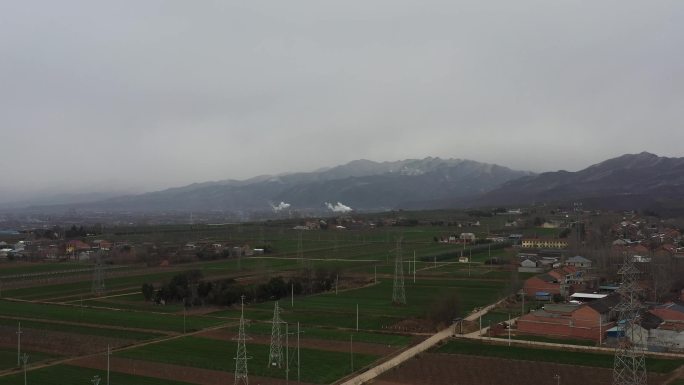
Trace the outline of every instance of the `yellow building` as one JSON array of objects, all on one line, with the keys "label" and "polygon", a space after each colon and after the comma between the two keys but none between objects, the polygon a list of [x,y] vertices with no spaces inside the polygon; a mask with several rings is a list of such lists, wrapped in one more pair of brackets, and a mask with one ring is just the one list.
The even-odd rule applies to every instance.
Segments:
[{"label": "yellow building", "polygon": [[563,249],[568,247],[568,243],[567,240],[554,238],[527,238],[522,240],[521,246],[524,248],[535,248],[558,249]]}]

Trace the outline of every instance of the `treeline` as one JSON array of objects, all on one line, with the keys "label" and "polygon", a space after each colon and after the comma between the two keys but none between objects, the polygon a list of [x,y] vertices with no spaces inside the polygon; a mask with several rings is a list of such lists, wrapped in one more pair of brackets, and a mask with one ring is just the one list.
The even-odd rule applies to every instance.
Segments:
[{"label": "treeline", "polygon": [[184,303],[185,307],[209,305],[229,306],[240,302],[240,298],[244,295],[247,302],[262,302],[281,299],[290,295],[306,295],[329,291],[334,288],[338,274],[337,270],[320,268],[316,269],[304,269],[297,275],[286,279],[281,276],[271,278],[265,283],[250,285],[240,284],[232,278],[212,281],[204,280],[201,271],[193,270],[178,274],[156,289],[151,283],[142,284],[142,293],[146,300],[161,304],[172,303]]}]

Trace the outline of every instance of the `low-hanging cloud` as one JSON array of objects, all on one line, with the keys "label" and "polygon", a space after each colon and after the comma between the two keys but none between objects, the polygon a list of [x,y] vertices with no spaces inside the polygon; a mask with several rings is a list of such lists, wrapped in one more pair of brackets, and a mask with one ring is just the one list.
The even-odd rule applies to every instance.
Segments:
[{"label": "low-hanging cloud", "polygon": [[281,201],[280,203],[276,205],[272,203],[269,203],[274,212],[278,213],[278,212],[289,209],[291,206],[291,204]]},{"label": "low-hanging cloud", "polygon": [[337,204],[331,204],[333,203],[326,202],[325,204],[327,208],[334,212],[342,213],[346,213],[354,210],[350,207],[340,202],[335,203]]}]

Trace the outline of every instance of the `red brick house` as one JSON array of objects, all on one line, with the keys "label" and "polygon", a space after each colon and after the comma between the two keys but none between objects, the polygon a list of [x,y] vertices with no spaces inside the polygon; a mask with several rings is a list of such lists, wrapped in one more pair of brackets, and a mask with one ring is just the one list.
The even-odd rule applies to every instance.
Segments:
[{"label": "red brick house", "polygon": [[525,281],[523,286],[523,290],[526,296],[530,297],[534,297],[537,292],[544,292],[552,294],[560,294],[560,283],[557,278],[554,277],[549,274],[542,274],[530,278]]},{"label": "red brick house", "polygon": [[534,297],[537,292],[544,292],[552,294],[568,295],[584,287],[582,273],[572,266],[562,266],[564,267],[552,270],[545,274],[541,274],[530,278],[526,280],[523,286],[523,290],[528,297]]},{"label": "red brick house", "polygon": [[614,320],[613,307],[619,303],[620,297],[616,295],[611,295],[602,299],[581,305],[569,304],[553,304],[545,305],[544,309],[529,313],[520,318],[517,323],[519,333],[561,338],[586,339],[597,341],[603,340],[606,331],[615,325]]}]

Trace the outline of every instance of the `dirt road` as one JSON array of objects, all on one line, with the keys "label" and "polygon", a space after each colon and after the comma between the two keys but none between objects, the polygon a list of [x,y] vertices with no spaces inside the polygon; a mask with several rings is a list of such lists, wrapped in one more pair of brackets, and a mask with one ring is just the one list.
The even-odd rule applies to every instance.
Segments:
[{"label": "dirt road", "polygon": [[[338,384],[343,385],[359,385],[374,379],[383,373],[405,362],[419,354],[426,351],[445,339],[453,336],[453,326],[442,330],[423,341],[413,346],[402,351],[397,355],[381,363],[374,367],[351,378],[341,380]],[[474,321],[498,305],[502,301],[489,305],[465,317],[466,321]]]}]

